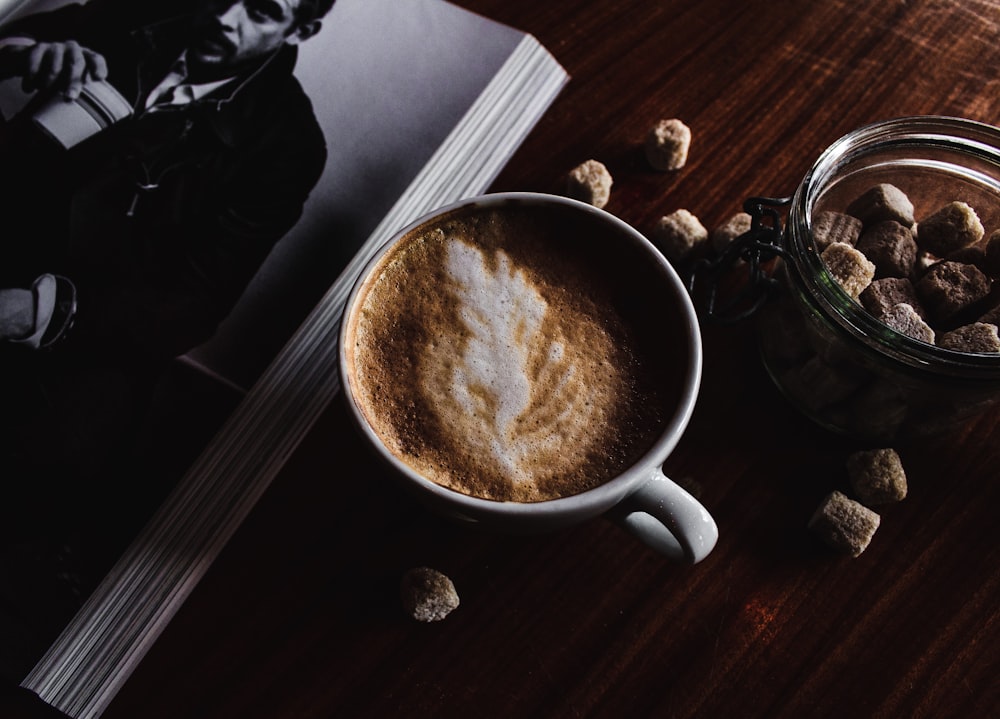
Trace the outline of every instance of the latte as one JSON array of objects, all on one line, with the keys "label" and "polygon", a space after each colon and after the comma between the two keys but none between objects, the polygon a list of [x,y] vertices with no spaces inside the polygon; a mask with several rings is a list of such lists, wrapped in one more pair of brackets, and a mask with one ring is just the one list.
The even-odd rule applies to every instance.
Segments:
[{"label": "latte", "polygon": [[533,502],[577,494],[620,475],[651,447],[669,420],[681,390],[686,349],[676,345],[683,337],[649,260],[624,234],[572,208],[513,202],[502,206],[465,207],[425,223],[403,237],[385,254],[365,281],[346,320],[347,387],[366,420],[390,452],[427,479],[458,492],[491,500]]}]

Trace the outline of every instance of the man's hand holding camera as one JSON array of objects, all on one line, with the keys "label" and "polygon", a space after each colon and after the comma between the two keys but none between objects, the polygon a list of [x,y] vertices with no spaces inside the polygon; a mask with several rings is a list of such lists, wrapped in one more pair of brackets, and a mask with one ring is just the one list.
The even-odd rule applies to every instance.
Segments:
[{"label": "man's hand holding camera", "polygon": [[108,73],[106,62],[102,55],[81,45],[74,40],[59,42],[37,42],[29,44],[10,44],[0,48],[0,78],[21,77],[24,91],[48,90],[59,93],[71,100],[79,96],[83,86],[88,80],[104,80]]}]

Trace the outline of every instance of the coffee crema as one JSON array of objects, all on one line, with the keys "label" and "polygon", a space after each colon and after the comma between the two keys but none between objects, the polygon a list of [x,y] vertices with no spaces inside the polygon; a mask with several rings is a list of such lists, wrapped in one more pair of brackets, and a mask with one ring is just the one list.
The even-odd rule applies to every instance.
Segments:
[{"label": "coffee crema", "polygon": [[567,208],[515,203],[504,207],[464,207],[412,230],[385,255],[364,284],[348,321],[348,381],[354,398],[370,426],[394,455],[427,479],[455,491],[490,500],[533,502],[577,494],[618,476],[650,448],[668,421],[678,394],[683,348],[671,347],[682,335],[658,325],[654,288],[663,284],[648,276],[648,263],[627,239]]}]

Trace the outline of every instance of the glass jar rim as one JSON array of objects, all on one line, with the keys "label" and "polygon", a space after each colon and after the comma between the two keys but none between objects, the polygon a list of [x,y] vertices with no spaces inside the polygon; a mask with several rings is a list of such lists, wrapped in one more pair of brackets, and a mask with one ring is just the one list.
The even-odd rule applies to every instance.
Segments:
[{"label": "glass jar rim", "polygon": [[826,183],[841,166],[850,161],[890,149],[911,146],[945,149],[975,157],[997,167],[1000,179],[1000,128],[964,118],[928,115],[901,117],[865,125],[843,136],[823,151],[806,174],[793,196],[789,212],[786,236],[792,261],[799,277],[826,315],[853,336],[879,352],[912,367],[935,371],[945,371],[960,376],[1000,380],[1000,353],[972,353],[956,351],[919,341],[894,330],[869,313],[860,303],[849,296],[827,270],[812,238],[812,210]]}]

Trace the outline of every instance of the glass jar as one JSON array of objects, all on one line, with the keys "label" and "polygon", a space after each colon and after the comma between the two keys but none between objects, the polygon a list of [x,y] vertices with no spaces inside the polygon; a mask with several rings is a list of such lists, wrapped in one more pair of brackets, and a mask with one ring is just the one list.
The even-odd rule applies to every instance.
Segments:
[{"label": "glass jar", "polygon": [[[1000,353],[969,353],[949,350],[913,339],[887,327],[844,291],[827,270],[817,248],[812,232],[814,216],[824,208],[843,212],[849,203],[875,184],[890,183],[904,191],[913,204],[919,234],[919,220],[953,200],[965,201],[977,211],[987,235],[1000,227],[1000,129],[967,120],[941,117],[907,117],[865,126],[841,138],[822,153],[794,193],[777,252],[781,255],[775,274],[778,290],[757,312],[758,336],[764,365],[777,386],[798,409],[823,427],[858,438],[883,443],[912,439],[948,430],[1000,400]],[[984,307],[996,306],[997,282]]]}]

